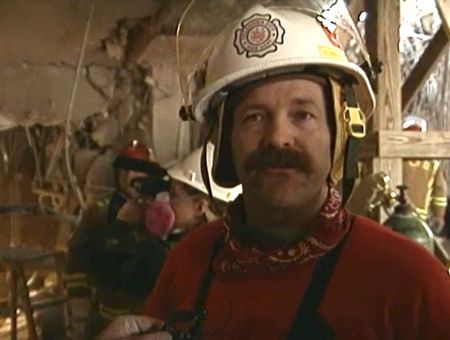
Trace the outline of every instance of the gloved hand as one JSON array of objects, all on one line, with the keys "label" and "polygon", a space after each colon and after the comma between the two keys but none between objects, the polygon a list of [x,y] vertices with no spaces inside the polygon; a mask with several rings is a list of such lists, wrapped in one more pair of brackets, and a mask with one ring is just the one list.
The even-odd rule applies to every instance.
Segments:
[{"label": "gloved hand", "polygon": [[146,205],[145,203],[139,203],[132,200],[128,200],[120,209],[117,214],[117,219],[127,223],[128,224],[133,225],[143,221],[144,219],[144,213]]},{"label": "gloved hand", "polygon": [[126,339],[155,340],[171,340],[172,338],[168,332],[160,331],[163,325],[163,321],[140,315],[125,315],[119,317],[112,321],[109,325],[95,340],[115,340]]}]

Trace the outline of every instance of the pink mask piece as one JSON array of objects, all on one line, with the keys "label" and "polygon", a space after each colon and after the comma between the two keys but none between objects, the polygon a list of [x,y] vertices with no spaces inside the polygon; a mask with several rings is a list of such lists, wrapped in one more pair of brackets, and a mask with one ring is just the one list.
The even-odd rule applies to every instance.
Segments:
[{"label": "pink mask piece", "polygon": [[164,238],[170,233],[174,226],[175,222],[175,214],[169,203],[160,201],[152,201],[147,204],[147,206],[145,210],[144,221],[146,229],[151,234]]}]

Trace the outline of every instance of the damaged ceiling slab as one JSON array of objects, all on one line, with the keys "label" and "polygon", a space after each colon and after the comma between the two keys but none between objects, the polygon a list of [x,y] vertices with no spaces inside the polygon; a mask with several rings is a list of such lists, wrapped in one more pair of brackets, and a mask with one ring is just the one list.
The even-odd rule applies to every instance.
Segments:
[{"label": "damaged ceiling slab", "polygon": [[[31,126],[39,123],[43,125],[55,125],[63,123],[66,119],[65,115],[67,111],[75,72],[75,68],[67,65],[28,65],[24,63],[17,66],[9,65],[0,67],[0,115],[7,119],[9,126],[0,126],[0,129],[10,128],[17,125]],[[96,112],[101,112],[106,110],[108,102],[90,82],[86,77],[81,77],[78,88],[78,92],[75,103],[73,120],[80,121]],[[104,72],[96,72],[96,79],[91,81],[98,83],[111,97],[114,78],[114,73],[98,66],[96,69]]]}]

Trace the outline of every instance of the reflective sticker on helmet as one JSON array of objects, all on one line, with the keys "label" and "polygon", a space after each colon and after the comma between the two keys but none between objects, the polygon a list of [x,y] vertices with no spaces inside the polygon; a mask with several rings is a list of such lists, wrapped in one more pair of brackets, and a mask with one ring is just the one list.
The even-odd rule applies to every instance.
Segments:
[{"label": "reflective sticker on helmet", "polygon": [[337,29],[337,25],[333,22],[321,16],[316,17],[317,20],[321,25],[324,31],[332,45],[342,50],[343,46],[338,37],[336,29]]},{"label": "reflective sticker on helmet", "polygon": [[276,19],[271,19],[271,15],[254,14],[241,22],[241,27],[236,30],[234,44],[238,54],[245,54],[246,57],[263,57],[268,54],[274,52],[278,49],[278,45],[282,45],[284,42],[284,38],[285,30],[282,26],[280,20]]},{"label": "reflective sticker on helmet", "polygon": [[342,50],[333,48],[326,46],[321,46],[320,44],[319,49],[319,53],[321,57],[339,60],[345,60],[344,54]]}]

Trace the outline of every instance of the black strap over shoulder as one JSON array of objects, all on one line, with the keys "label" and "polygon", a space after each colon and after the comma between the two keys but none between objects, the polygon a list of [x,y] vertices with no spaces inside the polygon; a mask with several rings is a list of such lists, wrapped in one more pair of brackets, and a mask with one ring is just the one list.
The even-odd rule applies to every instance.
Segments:
[{"label": "black strap over shoulder", "polygon": [[[218,252],[223,244],[223,238],[221,237],[214,242],[204,274],[200,282],[198,289],[194,307],[192,310],[184,311],[174,311],[165,322],[164,330],[169,332],[174,340],[183,340],[188,339],[192,340],[201,339],[202,323],[206,315],[206,311],[204,307],[211,282],[213,278],[213,262]],[[190,327],[185,331],[181,331],[176,327],[177,322],[188,322]]]},{"label": "black strap over shoulder", "polygon": [[297,340],[301,339],[314,340],[326,340],[335,338],[331,329],[317,314],[320,304],[337,262],[351,230],[350,230],[337,246],[328,253],[318,260],[318,262],[313,272],[312,277],[305,292],[294,320],[289,334],[287,340]]},{"label": "black strap over shoulder", "polygon": [[349,137],[346,144],[345,155],[344,171],[343,178],[343,195],[342,193],[343,201],[344,206],[349,198],[354,186],[355,179],[358,178],[358,153],[359,139],[353,137]]},{"label": "black strap over shoulder", "polygon": [[[320,259],[317,264],[293,322],[290,332],[287,339],[292,340],[304,339],[311,340],[325,340],[334,339],[333,333],[329,326],[321,319],[317,315],[317,311],[340,254],[351,231],[351,229],[337,246],[327,254]],[[218,239],[215,243],[211,250],[209,260],[198,290],[194,308],[189,311],[175,311],[166,321],[165,330],[171,333],[173,339],[201,339],[201,334],[202,322],[207,313],[204,307],[207,296],[213,276],[213,262],[219,250],[223,244],[223,239]],[[190,321],[190,326],[188,332],[179,332],[176,327],[177,321]]]},{"label": "black strap over shoulder", "polygon": [[205,273],[200,284],[194,309],[196,312],[200,312],[203,310],[206,300],[210,285],[214,275],[213,272],[213,262],[216,257],[219,250],[223,245],[223,239],[221,238],[215,241],[211,252],[209,264],[208,268]]}]

